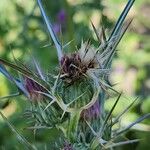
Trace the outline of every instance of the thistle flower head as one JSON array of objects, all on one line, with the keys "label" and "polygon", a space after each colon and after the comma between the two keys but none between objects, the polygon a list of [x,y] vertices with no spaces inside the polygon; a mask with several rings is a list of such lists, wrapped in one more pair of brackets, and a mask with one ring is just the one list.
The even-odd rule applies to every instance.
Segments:
[{"label": "thistle flower head", "polygon": [[87,76],[87,72],[88,70],[96,67],[98,63],[97,62],[95,58],[96,54],[96,50],[95,52],[94,49],[87,44],[89,43],[82,43],[81,47],[78,52],[73,53],[68,55],[64,55],[61,60],[61,73],[64,80],[65,78],[65,81],[72,83],[77,80]]},{"label": "thistle flower head", "polygon": [[[135,0],[129,0],[124,10],[120,16],[110,36],[106,37],[104,32],[102,29],[102,35],[103,39],[100,39],[99,35],[94,27],[93,27],[100,45],[98,48],[93,48],[89,42],[83,43],[81,44],[81,48],[76,52],[64,55],[62,50],[63,48],[55,34],[54,30],[50,21],[45,13],[41,0],[37,0],[39,7],[52,39],[56,47],[58,56],[58,60],[60,64],[60,68],[58,78],[49,82],[42,74],[42,73],[37,66],[38,75],[22,65],[21,67],[0,59],[0,72],[4,74],[9,80],[16,84],[19,90],[27,97],[32,100],[43,100],[45,97],[44,101],[36,101],[37,103],[33,103],[32,108],[27,114],[30,118],[34,118],[34,128],[35,130],[42,127],[54,129],[61,133],[60,138],[62,141],[60,147],[66,150],[81,149],[98,149],[109,148],[111,149],[115,146],[123,143],[116,143],[116,136],[118,138],[122,133],[126,131],[134,125],[139,122],[150,116],[150,114],[144,116],[128,126],[124,129],[120,130],[113,130],[113,126],[118,122],[121,116],[128,110],[129,106],[113,121],[111,118],[112,113],[120,98],[121,94],[119,96],[108,114],[105,112],[104,108],[105,94],[108,88],[112,90],[111,85],[108,85],[105,76],[111,66],[111,62],[117,46],[124,34],[129,24],[123,29],[123,23],[129,11]],[[9,74],[3,65],[6,65],[18,71],[22,75],[24,80],[22,82]],[[64,21],[66,16],[65,12],[61,11],[58,15],[58,21],[59,23]],[[65,138],[67,142],[63,143]],[[102,53],[100,53],[100,49],[102,49]],[[133,141],[137,143],[137,140]]]}]

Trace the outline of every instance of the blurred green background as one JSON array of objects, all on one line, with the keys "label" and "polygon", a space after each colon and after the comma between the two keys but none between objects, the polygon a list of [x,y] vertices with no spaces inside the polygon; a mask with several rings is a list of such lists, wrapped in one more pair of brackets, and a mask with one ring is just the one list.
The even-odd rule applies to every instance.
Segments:
[{"label": "blurred green background", "polygon": [[[114,113],[114,115],[118,114],[122,109],[133,101],[137,97],[139,97],[139,101],[134,106],[121,120],[121,125],[124,126],[135,120],[142,115],[150,112],[150,42],[150,21],[149,17],[150,11],[150,0],[136,0],[135,4],[128,15],[127,20],[133,18],[133,21],[123,39],[117,49],[117,54],[113,62],[113,67],[110,79],[113,84],[117,84],[113,87],[119,91],[123,91],[124,95],[120,101],[117,108]],[[0,0],[0,57],[8,60],[13,61],[13,55],[18,59],[32,67],[31,56],[34,56],[38,61],[44,71],[50,72],[55,70],[54,66],[58,66],[56,51],[47,31],[46,27],[41,17],[40,12],[36,4],[36,0]],[[105,28],[108,35],[127,1],[127,0],[66,0],[57,0],[53,1],[47,0],[42,0],[48,15],[52,19],[54,30],[64,45],[72,40],[70,45],[66,46],[65,51],[68,52],[75,51],[77,47],[79,48],[82,40],[85,41],[90,38],[95,46],[97,46],[97,41],[91,26],[90,19],[99,31],[102,23]],[[38,131],[34,137],[33,130],[27,130],[28,123],[24,118],[23,113],[28,106],[28,102],[22,97],[16,98],[8,101],[0,100],[0,109],[19,131],[32,143],[36,143],[39,147],[48,146],[51,134],[55,133],[44,131]],[[130,139],[139,138],[143,140],[137,144],[133,144],[129,146],[128,145],[117,149],[127,149],[146,150],[150,149],[150,120],[146,120],[136,126],[125,135]],[[0,149],[8,150],[17,149],[23,149],[17,140],[16,136],[11,131],[4,121],[0,117]],[[13,93],[17,90],[1,73],[0,76],[0,97]],[[115,98],[107,100],[105,109],[109,109],[114,102]],[[13,71],[9,68],[10,71]]]}]

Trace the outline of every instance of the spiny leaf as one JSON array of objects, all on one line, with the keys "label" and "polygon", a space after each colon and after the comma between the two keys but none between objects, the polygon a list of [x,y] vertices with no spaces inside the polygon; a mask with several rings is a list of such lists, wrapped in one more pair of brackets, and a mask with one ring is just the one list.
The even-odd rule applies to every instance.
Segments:
[{"label": "spiny leaf", "polygon": [[41,13],[46,24],[51,37],[55,45],[57,50],[58,58],[59,62],[60,62],[63,55],[62,51],[62,47],[59,41],[58,40],[58,39],[55,34],[53,30],[52,25],[45,12],[44,8],[43,8],[41,0],[37,0],[37,2],[41,11]]},{"label": "spiny leaf", "polygon": [[11,94],[7,96],[1,97],[0,96],[0,100],[7,99],[21,95],[21,93],[20,92],[16,92],[18,93]]},{"label": "spiny leaf", "polygon": [[75,40],[72,40],[63,45],[63,48],[65,48],[73,42]]},{"label": "spiny leaf", "polygon": [[3,75],[7,77],[9,81],[13,82],[13,84],[14,82],[20,91],[21,89],[21,93],[22,91],[28,98],[29,94],[28,91],[26,89],[23,84],[20,80],[16,79],[12,76],[11,75],[1,63],[0,66],[0,72],[4,74]]},{"label": "spiny leaf", "polygon": [[100,143],[99,142],[99,138],[100,140],[103,135],[103,132],[105,129],[108,121],[112,113],[118,102],[120,98],[122,93],[118,96],[118,97],[116,101],[110,111],[106,117],[106,118],[103,123],[96,137],[94,137],[93,141],[91,143],[92,148],[95,149],[97,148]]},{"label": "spiny leaf", "polygon": [[0,110],[0,114],[1,116],[10,128],[17,136],[17,137],[19,141],[20,142],[24,145],[23,146],[30,150],[38,150],[34,147],[36,146],[31,145],[26,139],[26,138],[21,135],[18,131],[16,128],[15,130],[15,128],[8,120],[3,114]]},{"label": "spiny leaf", "polygon": [[42,126],[36,126],[38,125],[34,126],[28,127],[26,128],[32,130],[39,129],[52,129],[52,127]]},{"label": "spiny leaf", "polygon": [[20,67],[7,61],[0,58],[0,63],[8,66],[24,74],[28,76],[33,75],[31,72]]},{"label": "spiny leaf", "polygon": [[[129,0],[127,4],[119,18],[110,36],[109,37],[108,41],[107,39],[108,44],[115,36],[116,41],[115,39],[115,43],[113,43],[113,47],[110,47],[110,51],[108,57],[107,55],[107,60],[104,65],[105,67],[106,68],[110,66],[111,65],[112,57],[114,56],[115,50],[118,44],[122,38],[129,25],[131,22],[129,22],[129,23],[125,29],[123,30],[121,34],[120,33],[125,19],[127,15],[135,0]],[[107,45],[107,49],[108,47],[110,45]]]},{"label": "spiny leaf", "polygon": [[115,50],[122,38],[126,32],[132,21],[132,18],[127,24],[126,26],[122,31],[120,30],[121,33],[118,32],[118,34],[115,41],[113,45],[114,46],[109,49],[111,49],[109,53],[108,52],[107,60],[104,65],[106,68],[110,67],[110,65],[112,61],[112,59],[115,53]]},{"label": "spiny leaf", "polygon": [[127,131],[132,127],[138,123],[139,123],[144,120],[148,118],[150,118],[150,113],[147,114],[139,118],[134,122],[129,125],[124,129],[118,132],[117,132],[115,136],[117,136]]},{"label": "spiny leaf", "polygon": [[101,30],[101,36],[104,42],[106,42],[107,38],[106,37],[105,30],[102,24],[102,30],[101,28],[102,32]]},{"label": "spiny leaf", "polygon": [[112,143],[108,146],[105,146],[106,149],[111,149],[109,148],[113,149],[111,148],[121,146],[123,145],[130,144],[137,142],[141,141],[139,140],[141,139],[134,139],[136,140],[132,140],[120,142],[116,143]]},{"label": "spiny leaf", "polygon": [[108,41],[110,41],[112,37],[116,36],[120,30],[125,19],[130,9],[135,1],[136,0],[128,0],[128,2],[125,7],[119,18],[116,23],[116,24],[110,36],[109,37]]},{"label": "spiny leaf", "polygon": [[101,40],[98,33],[96,28],[92,22],[91,20],[91,24],[95,33],[96,36],[99,42],[101,43]]},{"label": "spiny leaf", "polygon": [[45,77],[44,77],[42,72],[39,66],[39,65],[33,57],[33,61],[35,65],[37,71],[43,81],[45,81]]},{"label": "spiny leaf", "polygon": [[19,72],[28,78],[29,78],[34,81],[41,86],[47,91],[49,90],[47,89],[49,86],[49,84],[38,77],[37,75],[33,74],[29,71],[16,65],[9,62],[0,58],[0,63],[6,65]]},{"label": "spiny leaf", "polygon": [[121,92],[117,99],[110,111],[106,117],[106,118],[103,123],[102,127],[100,128],[99,135],[101,137],[105,128],[110,117],[118,102],[119,101],[122,94]]},{"label": "spiny leaf", "polygon": [[32,70],[31,70],[24,64],[19,60],[16,58],[15,57],[13,53],[13,57],[15,64],[22,68],[23,68],[32,74],[34,74]]},{"label": "spiny leaf", "polygon": [[13,80],[13,78],[10,74],[2,64],[0,64],[0,72],[4,75],[12,82]]},{"label": "spiny leaf", "polygon": [[133,102],[120,113],[115,119],[112,123],[111,125],[112,127],[115,123],[119,122],[118,121],[122,116],[123,115],[130,109],[137,100],[139,98],[136,98]]}]

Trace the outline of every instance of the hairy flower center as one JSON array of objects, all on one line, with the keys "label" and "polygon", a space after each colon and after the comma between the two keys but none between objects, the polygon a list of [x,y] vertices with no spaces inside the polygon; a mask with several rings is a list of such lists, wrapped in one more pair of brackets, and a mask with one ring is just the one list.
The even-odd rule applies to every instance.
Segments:
[{"label": "hairy flower center", "polygon": [[86,74],[86,71],[90,68],[94,68],[94,63],[95,62],[91,61],[87,63],[83,62],[80,57],[78,53],[74,53],[69,56],[65,55],[61,60],[61,72],[63,76],[64,74],[63,80],[64,78],[67,82],[71,83],[69,82],[73,82],[79,79]]}]

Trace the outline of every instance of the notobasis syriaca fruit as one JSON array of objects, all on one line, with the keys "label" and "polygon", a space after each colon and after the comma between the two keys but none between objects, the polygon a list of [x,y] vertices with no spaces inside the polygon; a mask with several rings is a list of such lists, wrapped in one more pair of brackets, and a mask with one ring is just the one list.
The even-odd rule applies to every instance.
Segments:
[{"label": "notobasis syriaca fruit", "polygon": [[[108,80],[108,77],[111,70],[111,63],[116,51],[116,48],[131,22],[124,23],[127,15],[135,0],[129,0],[112,31],[108,38],[105,34],[104,26],[102,27],[100,36],[98,33],[94,25],[92,24],[93,29],[98,39],[98,47],[94,47],[89,39],[87,42],[81,42],[81,45],[79,49],[72,53],[64,53],[63,48],[54,32],[52,24],[46,14],[43,6],[41,0],[37,0],[41,13],[51,37],[55,45],[57,51],[59,66],[58,72],[50,77],[49,76],[45,77],[45,73],[42,72],[36,61],[34,61],[36,70],[34,72],[23,64],[18,65],[18,62],[14,64],[0,58],[0,72],[6,76],[12,83],[16,85],[18,89],[18,95],[25,95],[25,97],[31,101],[31,108],[24,115],[32,121],[30,128],[37,130],[43,128],[51,130],[57,130],[60,134],[59,139],[54,139],[55,143],[51,144],[51,149],[77,150],[79,149],[86,150],[90,149],[92,150],[107,149],[134,142],[138,142],[138,140],[124,141],[119,141],[118,137],[122,135],[126,129],[113,130],[113,125],[117,123],[120,118],[128,109],[123,110],[122,114],[114,121],[111,119],[112,113],[116,105],[120,98],[121,94],[113,89]],[[104,105],[106,98],[106,94],[110,89],[119,96],[109,113],[105,113]],[[21,78],[17,78],[13,76],[7,71],[6,66],[15,70],[20,74]],[[34,146],[26,142],[26,138],[21,138],[21,140],[25,146],[31,149],[36,149],[36,145]],[[127,129],[131,127],[135,124],[150,116],[149,113],[128,126]],[[17,94],[13,94],[8,97],[16,96]],[[8,122],[8,120],[1,114],[4,119]],[[7,96],[2,98],[8,98]]]}]

